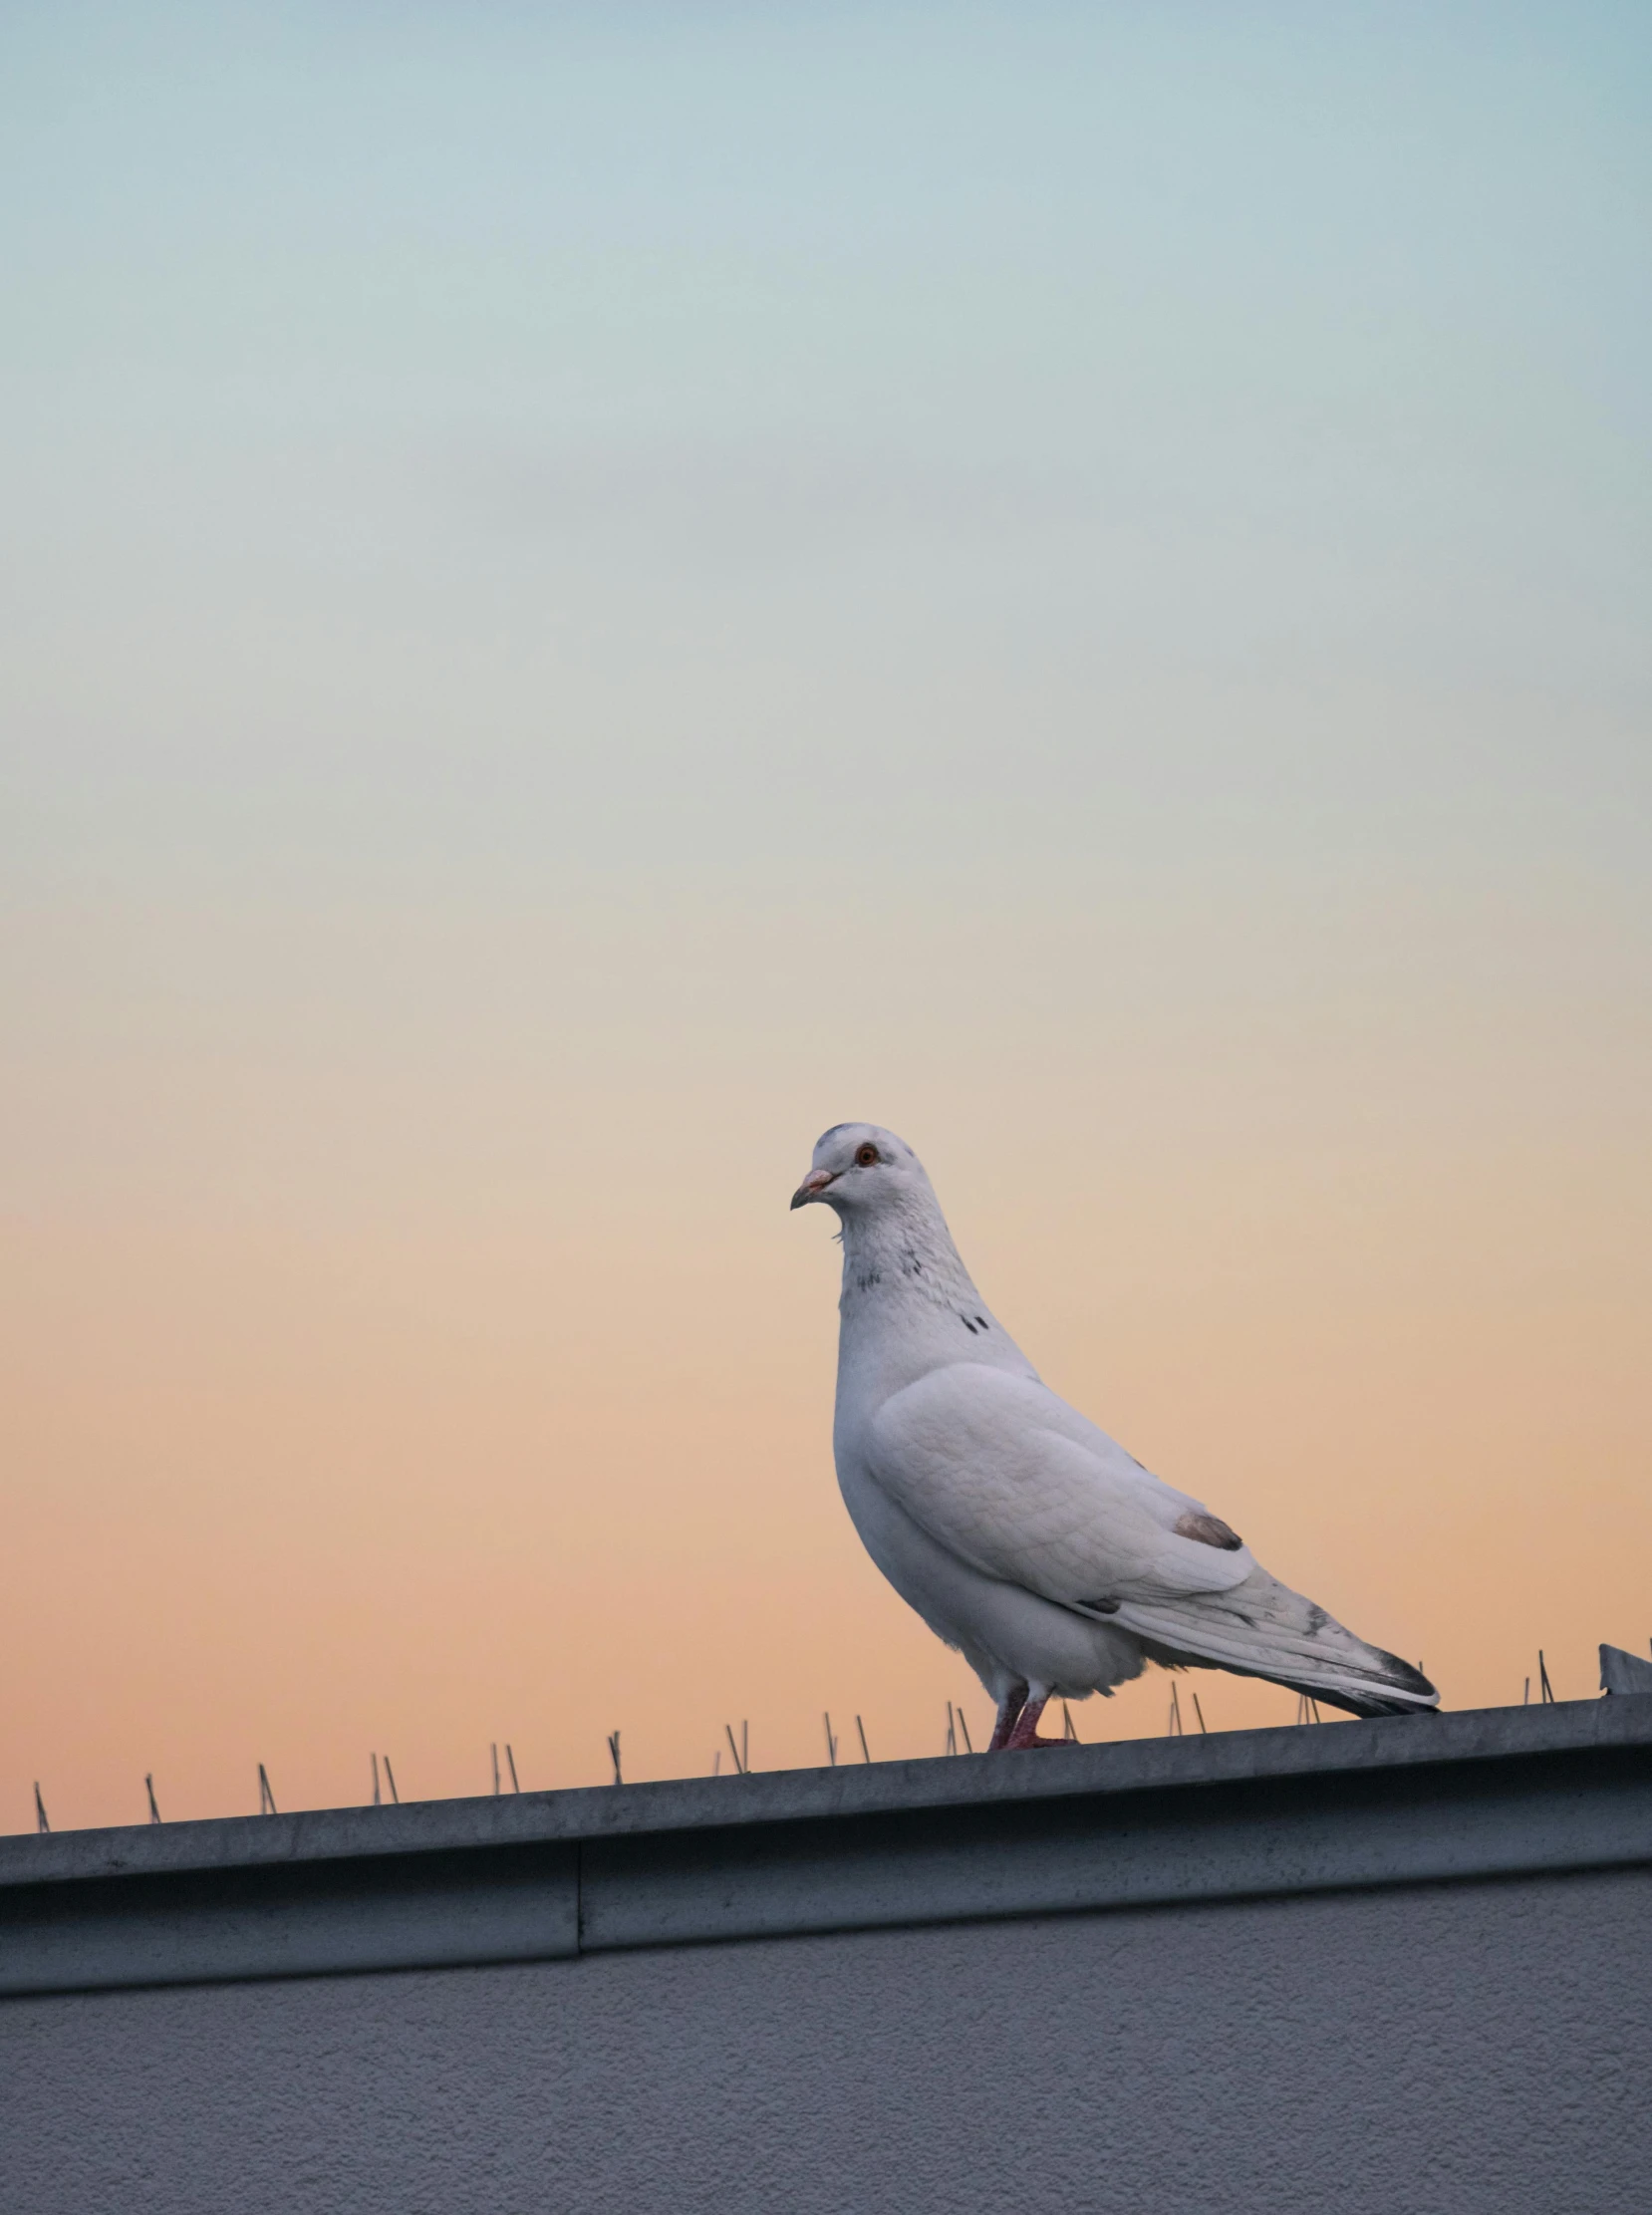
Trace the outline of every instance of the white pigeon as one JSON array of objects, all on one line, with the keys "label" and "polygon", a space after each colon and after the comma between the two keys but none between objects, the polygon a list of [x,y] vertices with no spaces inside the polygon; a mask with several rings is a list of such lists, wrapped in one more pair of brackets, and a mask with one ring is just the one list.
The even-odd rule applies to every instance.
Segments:
[{"label": "white pigeon", "polygon": [[980,1297],[955,1246],[929,1179],[910,1146],[884,1128],[856,1122],[826,1131],[791,1207],[823,1202],[840,1216],[844,1256],[833,1451],[845,1503],[864,1544],[885,1577],[945,1642],[963,1653],[998,1706],[992,1749],[1060,1744],[1037,1737],[1038,1718],[1049,1697],[1081,1698],[1139,1676],[1146,1663],[1221,1668],[1273,1681],[1361,1717],[1436,1711],[1439,1693],[1414,1666],[1362,1641],[1260,1566],[1236,1532],[1192,1497],[1165,1484],[1046,1386]]}]

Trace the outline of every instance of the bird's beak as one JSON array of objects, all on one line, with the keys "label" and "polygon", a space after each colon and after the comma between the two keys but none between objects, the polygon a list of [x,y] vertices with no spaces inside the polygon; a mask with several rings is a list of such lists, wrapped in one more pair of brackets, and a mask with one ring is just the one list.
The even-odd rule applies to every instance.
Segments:
[{"label": "bird's beak", "polygon": [[819,1199],[827,1187],[836,1180],[836,1173],[821,1169],[810,1172],[791,1198],[790,1209],[795,1210]]}]

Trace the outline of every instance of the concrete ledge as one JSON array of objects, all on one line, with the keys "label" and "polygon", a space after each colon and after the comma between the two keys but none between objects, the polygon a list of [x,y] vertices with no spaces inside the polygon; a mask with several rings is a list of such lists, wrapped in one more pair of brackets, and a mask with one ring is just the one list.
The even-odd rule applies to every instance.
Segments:
[{"label": "concrete ledge", "polygon": [[1652,1662],[1603,1642],[1599,1648],[1601,1691],[1618,1696],[1637,1697],[1652,1696]]},{"label": "concrete ledge", "polygon": [[923,1762],[0,1839],[0,1993],[17,1994],[548,1959],[619,1948],[1652,1864],[1652,1701],[1602,1701]]},{"label": "concrete ledge", "polygon": [[554,1843],[501,1858],[483,1849],[390,1860],[375,1856],[330,1862],[250,1863],[238,1869],[28,1886],[0,1895],[0,1995],[469,1965],[572,1955],[579,1950],[578,1848]]}]

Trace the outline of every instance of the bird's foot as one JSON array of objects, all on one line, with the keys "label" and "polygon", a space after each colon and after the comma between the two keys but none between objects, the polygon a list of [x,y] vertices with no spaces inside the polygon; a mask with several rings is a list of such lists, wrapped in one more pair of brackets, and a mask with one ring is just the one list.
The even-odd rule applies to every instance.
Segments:
[{"label": "bird's foot", "polygon": [[1008,1692],[999,1703],[994,1726],[987,1752],[1006,1750],[1019,1718],[1027,1695],[1024,1685]]},{"label": "bird's foot", "polygon": [[1062,1745],[1064,1740],[1039,1737],[1037,1725],[1047,1700],[1047,1696],[1028,1699],[1021,1708],[1012,1728],[1003,1742],[1003,1750],[1016,1751]]}]

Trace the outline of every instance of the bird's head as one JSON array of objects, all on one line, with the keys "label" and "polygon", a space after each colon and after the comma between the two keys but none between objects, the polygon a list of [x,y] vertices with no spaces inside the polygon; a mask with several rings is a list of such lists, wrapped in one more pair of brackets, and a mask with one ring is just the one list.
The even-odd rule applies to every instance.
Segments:
[{"label": "bird's head", "polygon": [[934,1201],[927,1175],[910,1146],[890,1131],[868,1123],[851,1123],[834,1126],[821,1137],[814,1148],[811,1169],[790,1200],[794,1210],[819,1200],[845,1218],[907,1206],[922,1197]]}]

